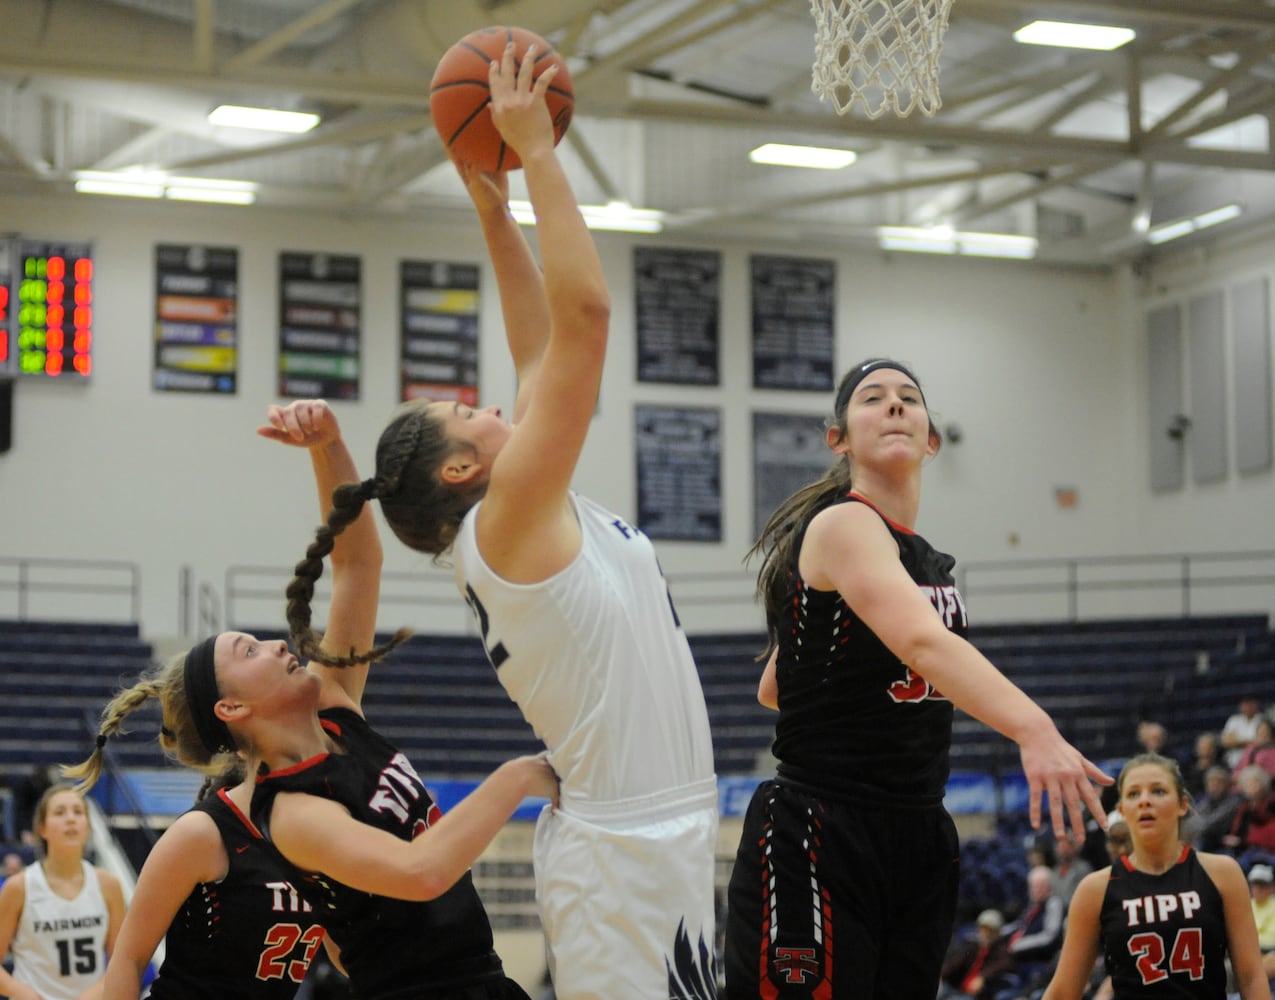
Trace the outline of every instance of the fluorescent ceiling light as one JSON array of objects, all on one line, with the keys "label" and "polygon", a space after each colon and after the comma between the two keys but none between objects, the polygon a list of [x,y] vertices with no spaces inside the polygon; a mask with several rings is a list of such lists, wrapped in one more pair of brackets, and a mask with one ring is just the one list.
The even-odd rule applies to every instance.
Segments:
[{"label": "fluorescent ceiling light", "polygon": [[75,175],[75,188],[77,192],[152,198],[166,197],[175,200],[197,201],[247,205],[254,202],[257,185],[253,182],[212,178],[182,177],[170,177],[161,171],[129,170],[116,172],[96,171],[78,171]]},{"label": "fluorescent ceiling light", "polygon": [[[602,205],[579,205],[580,210],[587,227],[591,229],[634,232],[655,233],[662,231],[665,213],[655,210],[634,208],[624,202],[617,201]],[[535,216],[530,201],[514,201],[509,202],[510,214],[520,225],[535,225]]]},{"label": "fluorescent ceiling light", "polygon": [[82,178],[76,180],[74,186],[76,192],[80,193],[144,198],[161,198],[164,194],[163,184],[145,183],[135,181]]},{"label": "fluorescent ceiling light", "polygon": [[776,143],[768,143],[753,149],[748,155],[752,162],[765,164],[830,170],[843,168],[856,162],[857,154],[850,150],[800,145],[792,145]]},{"label": "fluorescent ceiling light", "polygon": [[256,195],[253,191],[181,186],[167,186],[165,194],[168,199],[175,200],[228,204],[248,205],[255,202]]},{"label": "fluorescent ceiling light", "polygon": [[951,226],[929,227],[879,227],[877,231],[879,244],[882,249],[909,252],[934,253],[1017,259],[1030,259],[1035,256],[1039,242],[1033,237],[1005,234],[955,231]]},{"label": "fluorescent ceiling light", "polygon": [[1118,48],[1132,40],[1137,35],[1132,29],[1113,26],[1039,20],[1025,25],[1013,34],[1013,38],[1020,43],[1108,51]]},{"label": "fluorescent ceiling light", "polygon": [[319,122],[319,116],[315,114],[274,109],[226,105],[221,105],[208,114],[208,121],[215,125],[290,133],[302,133],[313,129]]},{"label": "fluorescent ceiling light", "polygon": [[1160,225],[1149,230],[1146,240],[1153,244],[1161,244],[1236,218],[1242,214],[1243,208],[1236,202],[1187,218]]}]

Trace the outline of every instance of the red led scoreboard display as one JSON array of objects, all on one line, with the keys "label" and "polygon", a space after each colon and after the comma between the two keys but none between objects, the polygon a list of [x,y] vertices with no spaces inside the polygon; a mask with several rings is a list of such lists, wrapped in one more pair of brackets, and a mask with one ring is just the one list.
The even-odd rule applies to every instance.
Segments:
[{"label": "red led scoreboard display", "polygon": [[11,340],[8,363],[17,373],[75,380],[88,377],[92,369],[94,304],[92,291],[93,265],[91,245],[47,242],[19,239],[12,258],[7,307]]}]

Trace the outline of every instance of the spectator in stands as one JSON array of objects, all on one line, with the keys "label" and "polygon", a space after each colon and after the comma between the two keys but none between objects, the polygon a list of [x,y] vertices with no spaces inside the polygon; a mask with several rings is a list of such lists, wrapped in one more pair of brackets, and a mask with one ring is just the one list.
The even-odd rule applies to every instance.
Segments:
[{"label": "spectator in stands", "polygon": [[17,851],[6,851],[0,859],[0,887],[5,880],[23,871],[25,865],[21,856]]},{"label": "spectator in stands", "polygon": [[1000,911],[993,908],[982,911],[977,918],[975,936],[960,936],[953,944],[943,964],[938,999],[974,997],[978,1000],[990,1000],[1003,984],[1002,976],[1010,963],[1006,940],[1001,933],[1004,921]]},{"label": "spectator in stands", "polygon": [[1184,829],[1187,840],[1201,851],[1215,852],[1227,849],[1224,839],[1230,831],[1242,797],[1233,787],[1231,772],[1225,766],[1216,765],[1206,774],[1204,794],[1195,801],[1193,810],[1184,822]]},{"label": "spectator in stands", "polygon": [[1254,738],[1243,750],[1236,766],[1233,770],[1236,778],[1246,766],[1260,766],[1270,775],[1275,776],[1275,725],[1269,717],[1263,716],[1258,719]]},{"label": "spectator in stands", "polygon": [[1182,821],[1191,806],[1178,762],[1149,753],[1132,758],[1119,776],[1120,810],[1129,827],[1133,849],[1116,863],[1086,876],[1073,896],[1062,953],[1042,1000],[1081,1000],[1092,979],[1099,954],[1104,954],[1114,996],[1129,1000],[1139,997],[1223,998],[1227,995],[1228,955],[1241,1000],[1271,1000],[1243,873],[1233,857],[1196,852],[1182,840]]},{"label": "spectator in stands", "polygon": [[1223,839],[1223,846],[1239,858],[1257,853],[1275,859],[1275,794],[1271,789],[1271,775],[1259,766],[1251,765],[1239,773],[1236,783],[1242,796],[1229,832]]},{"label": "spectator in stands", "polygon": [[[531,91],[501,76],[510,66],[492,68],[492,118],[518,152],[537,216],[541,269],[508,209],[508,177],[458,165],[477,214],[496,277],[518,384],[512,424],[494,407],[481,410],[447,400],[417,400],[400,408],[380,437],[375,478],[344,497],[354,509],[375,498],[397,537],[418,553],[449,554],[499,679],[547,747],[562,780],[562,807],[540,814],[533,851],[538,903],[558,997],[655,996],[710,981],[714,926],[714,871],[718,818],[711,729],[695,663],[674,610],[651,543],[640,530],[570,489],[594,414],[607,344],[610,300],[600,260],[553,149],[541,82]],[[293,637],[304,651],[308,628],[294,624]]]},{"label": "spectator in stands", "polygon": [[1196,736],[1194,760],[1185,774],[1188,791],[1194,799],[1205,794],[1206,776],[1209,769],[1224,764],[1224,758],[1219,735],[1211,731],[1203,731]]},{"label": "spectator in stands", "polygon": [[1004,929],[1007,940],[1007,949],[1011,962],[1009,967],[1016,980],[1016,994],[1025,994],[1042,985],[1062,945],[1066,905],[1056,890],[1054,871],[1046,867],[1041,866],[1030,869],[1027,876],[1027,904],[1018,920]]},{"label": "spectator in stands", "polygon": [[[20,840],[25,844],[35,844],[34,815],[37,804],[43,795],[54,782],[53,772],[48,765],[36,765],[16,783],[14,790],[15,821]],[[35,857],[24,857],[24,863],[30,863]]]},{"label": "spectator in stands", "polygon": [[1142,720],[1138,725],[1136,732],[1136,743],[1135,754],[1148,753],[1158,754],[1177,761],[1181,764],[1185,764],[1184,755],[1172,743],[1168,730],[1162,723],[1152,720]]},{"label": "spectator in stands", "polygon": [[1110,864],[1117,864],[1121,857],[1128,854],[1132,848],[1132,839],[1128,823],[1121,817],[1110,822],[1108,829],[1107,846],[1106,848]]},{"label": "spectator in stands", "polygon": [[1083,878],[1093,870],[1092,865],[1081,856],[1073,840],[1067,836],[1056,841],[1055,849],[1056,860],[1054,866],[1056,894],[1063,900],[1064,905],[1069,904],[1076,887]]},{"label": "spectator in stands", "polygon": [[1275,979],[1275,871],[1270,864],[1256,863],[1250,869],[1248,875],[1251,897],[1251,904],[1256,925],[1259,945],[1262,955],[1263,968],[1268,980]]},{"label": "spectator in stands", "polygon": [[78,1000],[100,986],[108,957],[112,953],[126,910],[122,886],[114,875],[84,859],[90,831],[88,809],[82,796],[68,785],[52,784],[37,802],[32,823],[41,850],[38,861],[6,879],[0,890],[0,956],[12,949],[13,972],[0,968],[0,993],[12,1000]]},{"label": "spectator in stands", "polygon": [[[887,998],[934,996],[957,912],[958,844],[952,821],[942,807],[955,706],[1017,741],[1028,782],[1031,824],[1039,828],[1044,789],[1056,836],[1062,837],[1069,817],[1077,836],[1083,835],[1083,802],[1095,813],[1102,808],[1093,781],[1111,781],[1064,739],[1048,716],[965,639],[967,617],[951,573],[954,562],[915,533],[923,467],[942,442],[915,377],[896,361],[875,358],[853,367],[840,382],[825,440],[836,456],[829,474],[786,499],[771,517],[753,551],[764,558],[757,589],[765,602],[771,653],[759,685],[759,702],[779,710],[774,748],[779,774],[758,787],[748,808],[730,882],[726,961],[727,997],[836,995]],[[817,911],[773,900],[827,899],[827,920],[837,929],[835,969]],[[802,955],[801,975],[793,977],[793,955]]]},{"label": "spectator in stands", "polygon": [[1257,724],[1261,716],[1260,703],[1254,694],[1246,694],[1240,698],[1237,711],[1226,720],[1220,735],[1221,742],[1226,751],[1227,765],[1234,770],[1245,747],[1255,738]]},{"label": "spectator in stands", "polygon": [[[76,773],[90,783],[101,771],[101,747],[132,711],[153,697],[163,704],[161,745],[181,762],[210,774],[224,774],[238,758],[257,782],[210,798],[214,807],[185,814],[160,840],[138,879],[137,913],[108,972],[108,1000],[136,1000],[142,970],[165,932],[171,947],[151,997],[272,1000],[293,995],[326,930],[338,947],[355,994],[371,999],[406,995],[452,997],[438,982],[444,978],[457,994],[471,987],[490,1000],[526,1000],[526,994],[504,976],[487,919],[468,868],[527,794],[552,795],[556,782],[546,763],[534,757],[508,763],[443,818],[407,760],[366,724],[360,707],[370,661],[385,651],[379,648],[357,665],[302,667],[282,639],[265,643],[243,633],[225,632],[205,640],[118,695],[104,710],[97,751]],[[373,641],[383,555],[371,511],[354,520],[336,545],[330,535],[315,545],[333,556],[332,594],[323,648],[330,655],[368,648]],[[334,486],[358,477],[334,416],[323,401],[302,401],[271,409],[261,435],[308,449],[323,510],[328,511]],[[295,791],[269,809],[274,792],[291,780]]]}]

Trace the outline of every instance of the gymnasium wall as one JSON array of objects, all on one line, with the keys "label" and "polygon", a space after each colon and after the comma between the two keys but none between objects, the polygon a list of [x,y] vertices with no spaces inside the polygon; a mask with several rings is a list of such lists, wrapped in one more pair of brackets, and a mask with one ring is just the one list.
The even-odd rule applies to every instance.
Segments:
[{"label": "gymnasium wall", "polygon": [[[1182,283],[1213,281],[1205,265],[1184,264],[1157,285],[1126,271],[1060,269],[1021,263],[878,254],[793,244],[711,245],[668,234],[656,237],[598,233],[613,296],[612,340],[596,423],[580,467],[576,486],[629,517],[635,517],[634,405],[714,406],[722,412],[723,542],[658,544],[662,565],[672,580],[712,571],[728,576],[733,609],[682,609],[689,629],[758,627],[741,558],[753,540],[751,414],[756,410],[824,415],[832,394],[752,390],[748,255],[760,252],[833,258],[837,263],[837,373],[867,355],[890,354],[915,367],[939,426],[960,425],[962,441],[946,445],[927,471],[919,529],[937,545],[968,561],[1275,547],[1271,470],[1165,495],[1149,489],[1143,309]],[[13,448],[0,457],[0,556],[132,560],[143,566],[142,625],[151,638],[174,634],[180,621],[177,583],[182,567],[220,591],[228,564],[287,568],[301,556],[318,512],[305,455],[256,438],[252,431],[274,396],[277,328],[277,255],[281,249],[356,254],[364,261],[362,401],[335,407],[358,461],[369,470],[376,437],[397,401],[397,269],[400,258],[483,262],[481,402],[512,403],[514,377],[506,356],[495,288],[476,225],[261,209],[189,207],[82,198],[0,200],[4,229],[34,237],[95,242],[96,368],[87,386],[22,380],[14,387]],[[240,248],[240,362],[238,395],[221,397],[151,391],[155,243],[225,244]],[[708,389],[638,383],[634,374],[632,246],[655,245],[722,250],[721,386]],[[400,605],[386,611],[384,624],[463,630],[468,619],[457,603],[432,613]],[[970,607],[973,618],[1057,616],[1059,601],[1043,607],[994,599]],[[446,593],[446,576],[386,535],[387,568],[435,579]],[[1103,614],[1164,612],[1104,595]],[[281,602],[269,601],[257,621],[281,620]],[[1239,610],[1263,610],[1275,603],[1264,595]],[[92,608],[37,609],[45,618]],[[1073,491],[1075,506],[1060,505],[1058,490]],[[1260,247],[1247,266],[1260,269]]]}]

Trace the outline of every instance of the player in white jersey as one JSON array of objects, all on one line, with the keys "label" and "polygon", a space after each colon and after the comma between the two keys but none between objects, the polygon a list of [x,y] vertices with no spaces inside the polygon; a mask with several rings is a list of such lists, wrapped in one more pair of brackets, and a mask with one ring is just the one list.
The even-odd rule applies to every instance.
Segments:
[{"label": "player in white jersey", "polygon": [[[508,210],[508,179],[457,164],[475,205],[494,269],[519,387],[511,424],[496,407],[479,410],[461,402],[417,400],[400,409],[380,437],[375,477],[336,495],[328,530],[368,499],[377,499],[395,536],[417,551],[439,554],[453,549],[459,585],[474,610],[496,673],[546,744],[561,781],[561,806],[539,820],[535,849],[538,892],[558,999],[653,1000],[715,996],[713,879],[717,816],[709,724],[697,673],[649,541],[639,530],[570,491],[570,483],[593,416],[605,355],[610,304],[601,263],[553,147],[553,130],[544,97],[555,71],[537,72],[532,52],[516,67],[511,47],[490,72],[492,116],[504,139],[519,155],[537,219],[540,267]],[[308,636],[293,632],[303,650]]]},{"label": "player in white jersey", "polygon": [[75,1000],[100,981],[124,915],[125,905],[119,881],[111,874],[88,863],[83,856],[89,828],[87,811],[82,797],[69,786],[56,785],[45,792],[36,808],[34,826],[43,847],[41,860],[6,881],[0,892],[0,954],[11,948],[15,964],[12,975],[0,968],[0,993],[14,1000]]}]

